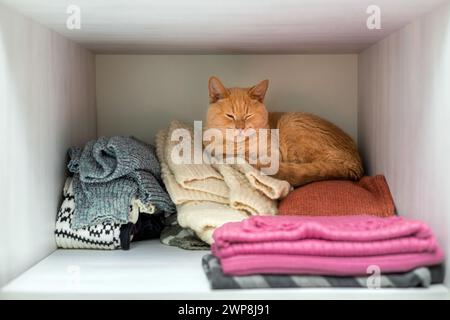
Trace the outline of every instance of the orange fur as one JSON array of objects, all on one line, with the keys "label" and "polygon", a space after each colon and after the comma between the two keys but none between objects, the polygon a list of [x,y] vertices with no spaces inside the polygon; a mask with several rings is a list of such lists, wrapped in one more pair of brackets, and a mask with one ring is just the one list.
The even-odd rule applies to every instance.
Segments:
[{"label": "orange fur", "polygon": [[294,186],[299,186],[316,181],[330,179],[345,179],[358,180],[363,174],[361,159],[354,141],[342,130],[335,125],[315,115],[301,112],[287,113],[268,113],[264,103],[264,99],[268,85],[268,79],[251,88],[226,88],[217,77],[210,77],[209,82],[209,88],[210,104],[207,115],[207,128],[246,130],[252,128],[256,130],[262,128],[279,129],[280,167],[275,177],[288,181]]}]

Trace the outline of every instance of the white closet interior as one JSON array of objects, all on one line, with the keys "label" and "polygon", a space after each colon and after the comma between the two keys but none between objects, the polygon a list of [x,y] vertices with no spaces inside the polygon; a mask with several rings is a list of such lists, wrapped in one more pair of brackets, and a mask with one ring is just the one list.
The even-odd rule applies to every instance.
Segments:
[{"label": "white closet interior", "polygon": [[[54,239],[55,216],[61,201],[61,191],[66,175],[66,149],[73,145],[81,145],[95,137],[120,134],[132,135],[152,143],[155,133],[173,119],[187,121],[202,120],[207,112],[207,77],[217,75],[228,85],[248,86],[266,78],[270,80],[266,104],[270,111],[306,111],[315,113],[337,124],[357,140],[368,174],[385,174],[400,215],[421,219],[431,226],[442,246],[450,257],[450,169],[450,3],[445,0],[323,0],[209,1],[155,0],[65,1],[0,0],[0,298],[150,298],[173,299],[211,298],[378,299],[448,299],[450,282],[424,289],[380,289],[211,290],[201,268],[201,252],[191,252],[161,245],[158,240],[134,243],[130,251],[57,250]],[[369,5],[377,5],[381,11],[381,29],[370,30],[366,25]],[[81,29],[67,29],[70,4],[80,8]]]}]

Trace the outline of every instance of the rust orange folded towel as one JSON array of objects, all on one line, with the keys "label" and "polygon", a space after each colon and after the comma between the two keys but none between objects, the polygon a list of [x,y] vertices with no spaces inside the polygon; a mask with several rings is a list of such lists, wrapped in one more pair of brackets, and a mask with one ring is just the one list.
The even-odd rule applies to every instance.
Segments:
[{"label": "rust orange folded towel", "polygon": [[327,216],[370,215],[384,217],[393,216],[395,213],[395,206],[387,183],[383,175],[380,175],[371,177],[367,176],[356,182],[341,180],[336,180],[315,182],[296,189],[289,194],[285,199],[280,202],[278,211],[278,215]]},{"label": "rust orange folded towel", "polygon": [[273,274],[311,274],[346,276],[367,275],[368,267],[375,266],[383,273],[405,272],[418,267],[435,265],[443,262],[444,255],[429,227],[422,222],[395,216],[386,218],[367,216],[329,217],[309,217],[287,216],[264,217],[252,217],[241,222],[225,224],[214,232],[213,254],[220,259],[224,273],[228,275]]}]

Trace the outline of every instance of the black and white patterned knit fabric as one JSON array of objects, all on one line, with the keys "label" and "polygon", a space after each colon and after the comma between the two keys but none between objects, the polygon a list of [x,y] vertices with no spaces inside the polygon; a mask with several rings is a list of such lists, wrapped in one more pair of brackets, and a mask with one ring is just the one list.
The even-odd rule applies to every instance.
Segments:
[{"label": "black and white patterned knit fabric", "polygon": [[372,281],[368,276],[350,277],[304,275],[260,275],[238,276],[229,276],[224,274],[220,264],[220,260],[215,256],[208,254],[202,258],[202,266],[209,281],[212,289],[245,289],[268,288],[316,288],[339,287],[367,288],[372,286],[374,288],[399,288],[428,287],[432,284],[442,283],[444,279],[444,266],[440,265],[429,267],[422,267],[404,273],[388,274],[382,274],[377,281]]},{"label": "black and white patterned knit fabric", "polygon": [[75,208],[74,194],[72,186],[72,179],[68,178],[65,185],[63,194],[64,198],[63,202],[57,216],[55,232],[56,241],[58,248],[75,249],[99,249],[110,250],[120,248],[120,224],[107,223],[107,222],[92,226],[78,229],[72,229],[71,225]]}]

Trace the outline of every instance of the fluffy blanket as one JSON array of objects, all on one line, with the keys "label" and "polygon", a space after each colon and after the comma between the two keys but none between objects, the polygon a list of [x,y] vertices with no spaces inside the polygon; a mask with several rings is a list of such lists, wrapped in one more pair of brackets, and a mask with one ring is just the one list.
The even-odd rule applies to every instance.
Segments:
[{"label": "fluffy blanket", "polygon": [[[193,138],[193,131],[192,127],[177,121],[173,121],[167,130],[159,132],[156,138],[157,155],[161,166],[161,175],[172,201],[177,205],[178,219],[180,226],[191,229],[197,234],[199,238],[209,244],[213,241],[212,234],[215,229],[227,222],[243,220],[251,215],[275,215],[277,211],[277,199],[284,197],[288,194],[291,188],[288,182],[275,179],[264,175],[247,163],[239,164],[179,164],[173,161],[172,155],[179,142],[171,139],[173,132],[178,129],[187,130]],[[194,138],[190,139],[192,144],[191,150],[194,150]]]},{"label": "fluffy blanket", "polygon": [[213,254],[219,258],[225,274],[234,275],[265,274],[313,274],[347,276],[365,275],[368,267],[374,265],[383,273],[405,272],[418,267],[434,265],[442,263],[444,255],[428,226],[421,222],[398,217],[381,218],[369,216],[333,217],[314,217],[279,216],[275,217],[252,217],[242,222],[226,224],[214,232]]},{"label": "fluffy blanket", "polygon": [[75,196],[76,213],[73,218],[72,225],[74,229],[95,225],[105,222],[124,224],[128,222],[129,205],[134,197],[138,198],[146,207],[149,203],[155,206],[157,210],[170,213],[175,211],[175,207],[159,182],[160,174],[160,167],[154,151],[154,147],[131,138],[117,136],[109,138],[104,137],[88,142],[83,149],[73,148],[69,150],[70,161],[67,168],[74,174],[73,185]]}]

